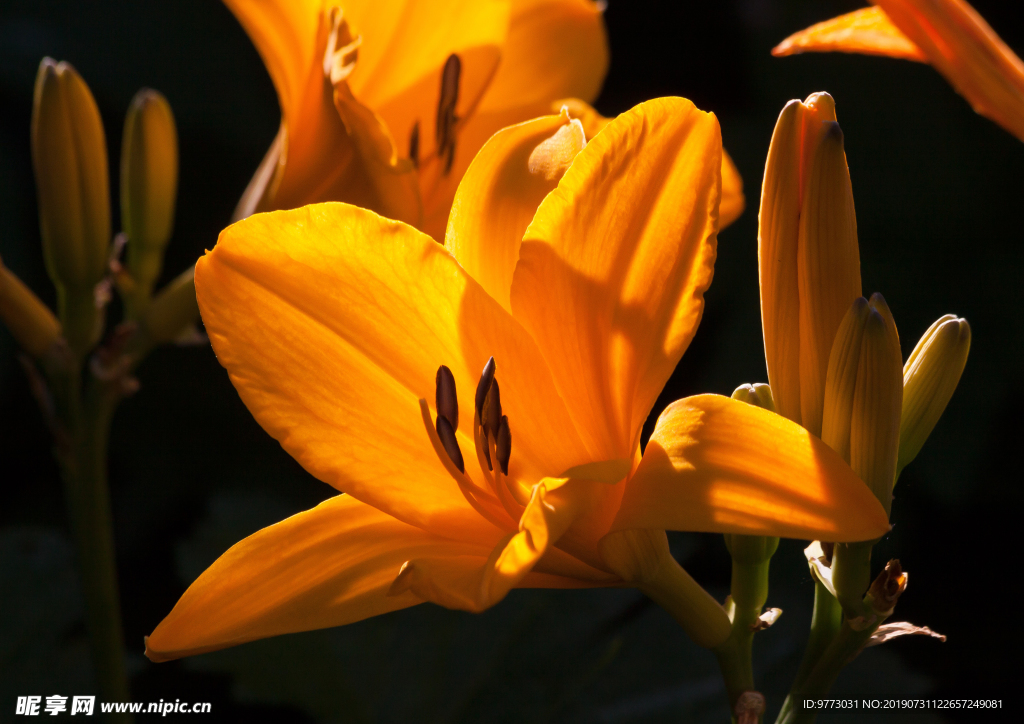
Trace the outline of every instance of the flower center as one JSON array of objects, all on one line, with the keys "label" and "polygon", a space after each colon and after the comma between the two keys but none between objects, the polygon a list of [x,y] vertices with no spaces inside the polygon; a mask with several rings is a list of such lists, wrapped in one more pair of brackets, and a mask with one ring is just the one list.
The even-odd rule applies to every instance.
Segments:
[{"label": "flower center", "polygon": [[[464,458],[456,434],[459,422],[457,393],[453,374],[447,366],[441,364],[436,375],[436,405],[437,414],[433,431],[429,425],[429,413],[424,399],[420,401],[428,434],[436,431],[436,438],[431,434],[437,454],[468,500],[483,515],[501,527],[508,527],[508,523],[518,521],[531,493],[519,481],[508,477],[512,446],[512,439],[508,417],[502,413],[495,361],[492,356],[485,366],[478,382],[474,403],[473,437],[480,467],[488,483],[487,487],[479,486],[466,474]],[[507,513],[511,520],[506,519],[503,513]]]}]

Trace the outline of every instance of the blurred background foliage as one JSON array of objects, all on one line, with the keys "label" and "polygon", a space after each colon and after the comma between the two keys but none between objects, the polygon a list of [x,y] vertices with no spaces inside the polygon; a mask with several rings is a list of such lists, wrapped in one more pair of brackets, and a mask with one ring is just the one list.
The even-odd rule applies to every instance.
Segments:
[{"label": "blurred background foliage", "polygon": [[[896,317],[905,356],[929,324],[944,312],[965,316],[974,329],[971,355],[957,393],[921,455],[901,476],[894,505],[895,526],[876,558],[899,557],[912,578],[896,616],[949,634],[948,644],[906,638],[866,652],[840,677],[835,697],[1011,698],[1010,678],[1023,641],[1011,609],[1016,541],[1024,494],[1016,450],[1024,434],[1024,310],[1023,145],[969,108],[929,66],[843,54],[771,59],[769,48],[795,30],[862,5],[855,0],[733,0],[669,3],[610,0],[606,14],[613,63],[597,108],[609,116],[657,95],[684,95],[720,117],[725,144],[744,177],[748,206],[740,220],[721,235],[716,273],[700,330],[652,414],[647,433],[664,405],[684,395],[707,391],[729,394],[739,383],[766,381],[758,303],[756,240],[760,181],[775,119],[786,101],[823,89],[835,96],[854,187],[865,293],[882,291]],[[335,493],[309,476],[254,423],[208,347],[161,349],[139,368],[142,391],[122,404],[113,425],[110,470],[120,580],[134,700],[211,701],[218,722],[603,722],[722,721],[728,715],[713,655],[689,643],[668,616],[632,591],[518,591],[480,617],[425,605],[344,628],[272,639],[180,662],[153,665],[142,657],[142,641],[200,571],[239,538]],[[41,255],[29,147],[32,82],[44,54],[73,63],[91,87],[103,116],[112,155],[120,149],[124,112],[139,87],[155,87],[169,98],[178,124],[181,156],[178,212],[161,285],[211,247],[279,125],[276,97],[259,57],[229,12],[216,0],[5,0],[0,9],[0,256],[44,301],[54,302]],[[0,719],[11,718],[16,694],[80,693],[90,687],[91,674],[61,486],[46,427],[28,390],[10,335],[0,329]],[[809,620],[812,588],[799,541],[785,541],[773,561],[770,601],[786,613],[755,645],[755,667],[773,712],[780,704],[798,662]],[[729,558],[720,536],[674,534],[676,557],[720,599],[728,586]],[[1024,6],[999,0],[975,0],[974,5],[1018,54],[1024,54]],[[919,712],[872,716],[871,721],[981,721],[978,712]],[[864,721],[863,716],[830,712],[821,722]]]}]

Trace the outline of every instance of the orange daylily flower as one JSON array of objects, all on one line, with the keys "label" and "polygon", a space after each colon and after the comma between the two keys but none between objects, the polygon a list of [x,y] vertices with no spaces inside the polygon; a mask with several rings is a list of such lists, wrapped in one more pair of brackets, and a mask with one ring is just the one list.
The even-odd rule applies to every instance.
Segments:
[{"label": "orange daylily flower", "polygon": [[293,208],[318,201],[346,201],[410,223],[442,240],[451,202],[460,178],[483,143],[500,128],[546,113],[551,100],[571,96],[594,100],[609,66],[601,8],[591,0],[415,0],[411,3],[386,0],[225,0],[260,52],[277,91],[282,114],[281,128],[235,211],[238,219],[257,211]]},{"label": "orange daylily flower", "polygon": [[850,541],[877,538],[889,529],[881,504],[841,458],[802,427],[765,410],[715,394],[685,398],[665,410],[641,458],[640,428],[696,331],[715,261],[722,147],[717,119],[682,99],[657,99],[619,116],[587,144],[581,123],[564,112],[506,128],[490,139],[469,168],[453,205],[444,247],[409,226],[347,204],[331,203],[253,216],[228,228],[195,269],[199,302],[214,349],[247,406],[265,429],[313,475],[345,493],[238,542],[194,582],[147,642],[147,656],[159,662],[289,632],[339,625],[427,601],[478,612],[498,602],[514,587],[638,586],[684,622],[696,616],[713,624],[690,631],[703,646],[721,644],[731,628],[723,610],[670,557],[663,530],[680,529]]},{"label": "orange daylily flower", "polygon": [[780,56],[816,51],[835,51],[887,56],[931,63],[971,105],[976,112],[991,119],[1018,138],[1024,141],[1024,63],[999,37],[979,14],[965,0],[872,0],[875,6],[852,12],[817,24],[789,37],[772,50],[773,55]]}]

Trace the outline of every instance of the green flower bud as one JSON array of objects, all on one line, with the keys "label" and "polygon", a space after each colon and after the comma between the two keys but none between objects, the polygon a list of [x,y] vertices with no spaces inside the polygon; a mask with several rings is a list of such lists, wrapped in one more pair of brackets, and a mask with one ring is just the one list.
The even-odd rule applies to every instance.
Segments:
[{"label": "green flower bud", "polygon": [[35,86],[31,134],[31,146],[37,189],[44,257],[49,274],[58,291],[58,313],[72,348],[81,354],[98,340],[101,329],[101,315],[94,302],[93,290],[106,274],[110,234],[110,219],[107,154],[103,128],[96,104],[86,84],[70,64],[45,58],[40,64]]},{"label": "green flower bud", "polygon": [[127,237],[127,267],[135,286],[128,302],[128,317],[136,317],[148,302],[161,270],[164,252],[172,231],[178,172],[178,145],[174,119],[169,104],[161,94],[154,90],[144,89],[136,94],[126,116],[121,159],[121,205],[123,230]]},{"label": "green flower bud", "polygon": [[149,306],[143,318],[143,325],[151,344],[161,344],[172,342],[188,330],[189,326],[199,319],[199,312],[194,283],[194,267],[191,267],[176,278],[160,291]]},{"label": "green flower bud", "polygon": [[950,315],[945,315],[935,322],[923,335],[903,368],[903,400],[900,432],[898,469],[901,470],[916,457],[947,405],[958,383],[966,363],[971,341],[970,327],[966,320]]},{"label": "green flower bud", "polygon": [[0,318],[10,331],[18,344],[32,356],[38,358],[47,353],[60,338],[61,330],[59,322],[50,310],[18,277],[5,267],[0,258]]}]

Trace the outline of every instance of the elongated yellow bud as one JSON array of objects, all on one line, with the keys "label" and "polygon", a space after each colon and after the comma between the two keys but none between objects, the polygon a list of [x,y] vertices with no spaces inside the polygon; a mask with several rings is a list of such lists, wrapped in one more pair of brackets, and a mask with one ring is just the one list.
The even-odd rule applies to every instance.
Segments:
[{"label": "elongated yellow bud", "polygon": [[876,293],[870,300],[872,311],[865,324],[853,404],[850,439],[850,463],[855,472],[867,483],[888,513],[890,509],[898,455],[900,414],[902,403],[902,361],[897,332],[890,313],[881,295]]},{"label": "elongated yellow bud", "polygon": [[822,439],[847,460],[858,475],[872,490],[888,513],[891,503],[891,491],[895,480],[902,395],[901,359],[898,335],[892,316],[882,296],[876,293],[868,300],[858,298],[847,312],[836,335],[830,356],[824,404]]},{"label": "elongated yellow bud", "polygon": [[154,90],[144,89],[136,94],[127,113],[122,146],[120,191],[123,230],[127,236],[127,267],[135,284],[127,316],[136,317],[148,301],[161,270],[164,252],[172,231],[178,175],[178,145],[174,119],[169,104],[161,94]]},{"label": "elongated yellow bud", "polygon": [[822,440],[849,462],[849,448],[853,403],[856,388],[861,346],[866,322],[872,311],[867,300],[859,296],[847,312],[836,334],[830,356],[827,376],[823,411]]},{"label": "elongated yellow bud", "polygon": [[160,291],[149,305],[143,318],[143,325],[152,344],[162,344],[171,342],[187,331],[188,327],[199,319],[199,312],[194,283],[194,266],[181,274]]},{"label": "elongated yellow bud", "polygon": [[40,66],[35,85],[32,125],[32,153],[37,186],[44,254],[48,270],[56,283],[72,288],[92,288],[105,275],[110,232],[109,191],[105,137],[97,107],[88,87],[71,65],[45,57]]},{"label": "elongated yellow bud", "polygon": [[970,327],[966,320],[950,315],[945,315],[931,325],[919,341],[903,368],[903,403],[900,430],[898,469],[902,469],[915,458],[938,421],[953,394],[965,367],[970,347],[971,335]]},{"label": "elongated yellow bud", "polygon": [[60,337],[61,331],[59,322],[50,310],[15,274],[5,267],[0,258],[0,318],[10,331],[18,344],[33,357],[40,357],[50,350]]},{"label": "elongated yellow bud", "polygon": [[825,386],[830,352],[836,332],[852,301],[860,296],[861,285],[855,211],[842,134],[837,122],[831,96],[818,92],[803,102],[791,101],[779,117],[772,140],[765,171],[759,219],[759,264],[762,318],[768,375],[778,413],[799,423],[816,435],[821,435]]},{"label": "elongated yellow bud", "polygon": [[93,288],[105,276],[110,235],[110,212],[106,145],[100,116],[91,92],[72,66],[46,57],[40,65],[35,85],[31,139],[32,155],[37,187],[44,257],[48,271],[57,288],[59,316],[71,347],[80,353],[95,343],[100,333],[100,316],[93,300]]}]

